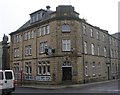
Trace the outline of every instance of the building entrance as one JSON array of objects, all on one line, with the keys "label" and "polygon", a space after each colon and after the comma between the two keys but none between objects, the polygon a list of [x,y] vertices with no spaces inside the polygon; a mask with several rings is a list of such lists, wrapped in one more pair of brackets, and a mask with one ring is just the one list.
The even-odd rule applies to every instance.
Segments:
[{"label": "building entrance", "polygon": [[68,81],[72,80],[72,67],[62,67],[62,80],[64,81]]}]

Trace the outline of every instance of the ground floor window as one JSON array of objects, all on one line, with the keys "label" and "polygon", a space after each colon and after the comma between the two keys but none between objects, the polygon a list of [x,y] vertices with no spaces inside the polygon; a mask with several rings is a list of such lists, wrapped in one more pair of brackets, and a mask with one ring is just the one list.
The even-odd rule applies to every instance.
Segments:
[{"label": "ground floor window", "polygon": [[50,62],[48,61],[40,61],[38,62],[37,73],[39,75],[50,75]]},{"label": "ground floor window", "polygon": [[25,62],[25,73],[27,74],[31,74],[32,73],[32,69],[31,62]]},{"label": "ground floor window", "polygon": [[88,76],[88,62],[85,62],[85,76]]}]

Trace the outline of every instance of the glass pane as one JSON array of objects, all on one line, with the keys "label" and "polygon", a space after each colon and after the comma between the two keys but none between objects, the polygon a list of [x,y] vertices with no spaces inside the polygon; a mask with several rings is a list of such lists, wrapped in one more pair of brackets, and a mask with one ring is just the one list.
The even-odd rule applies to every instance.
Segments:
[{"label": "glass pane", "polygon": [[12,72],[5,72],[5,78],[8,79],[12,79]]}]

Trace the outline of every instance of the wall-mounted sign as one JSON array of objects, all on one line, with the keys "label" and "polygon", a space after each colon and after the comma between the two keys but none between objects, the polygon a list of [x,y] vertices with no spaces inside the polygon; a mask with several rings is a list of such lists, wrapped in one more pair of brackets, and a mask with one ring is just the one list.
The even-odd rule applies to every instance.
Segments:
[{"label": "wall-mounted sign", "polygon": [[25,80],[33,80],[33,77],[30,75],[25,75]]},{"label": "wall-mounted sign", "polygon": [[39,81],[51,81],[51,76],[36,76],[36,80]]}]

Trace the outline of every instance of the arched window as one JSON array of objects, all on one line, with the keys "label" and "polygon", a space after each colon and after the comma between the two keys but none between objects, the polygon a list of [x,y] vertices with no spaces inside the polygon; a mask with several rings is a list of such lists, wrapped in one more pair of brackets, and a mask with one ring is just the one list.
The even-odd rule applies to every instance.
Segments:
[{"label": "arched window", "polygon": [[70,25],[66,24],[63,24],[62,27],[62,32],[70,32]]}]

